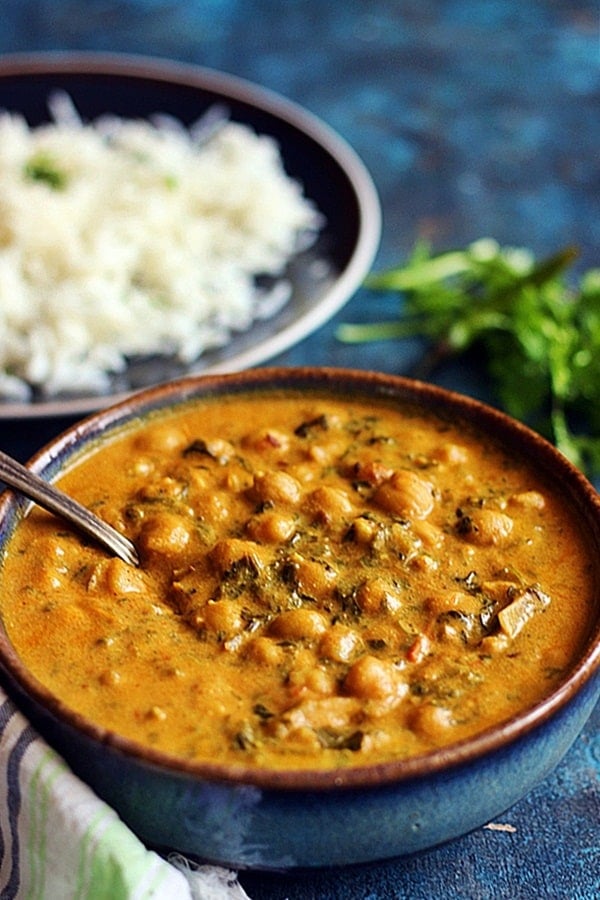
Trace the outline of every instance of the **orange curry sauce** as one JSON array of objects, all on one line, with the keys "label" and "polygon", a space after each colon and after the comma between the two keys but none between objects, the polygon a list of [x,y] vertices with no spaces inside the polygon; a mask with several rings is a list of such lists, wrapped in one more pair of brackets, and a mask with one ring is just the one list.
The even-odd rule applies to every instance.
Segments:
[{"label": "orange curry sauce", "polygon": [[467,429],[399,406],[276,393],[202,400],[125,432],[75,465],[59,484],[134,540],[144,561],[140,569],[131,568],[81,539],[55,518],[37,508],[16,531],[1,569],[1,610],[11,641],[34,674],[68,705],[106,727],[142,743],[183,757],[276,768],[318,768],[357,765],[406,757],[455,742],[507,718],[548,693],[565,674],[583,639],[592,604],[588,549],[576,523],[534,472]]}]

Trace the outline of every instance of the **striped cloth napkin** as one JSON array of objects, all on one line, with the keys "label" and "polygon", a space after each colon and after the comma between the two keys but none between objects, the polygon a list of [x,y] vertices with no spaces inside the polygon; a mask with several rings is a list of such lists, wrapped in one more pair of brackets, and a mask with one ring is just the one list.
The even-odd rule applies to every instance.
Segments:
[{"label": "striped cloth napkin", "polygon": [[194,867],[181,857],[166,859],[148,850],[119,818],[116,812],[96,796],[93,791],[74,775],[60,756],[46,744],[0,688],[0,897],[4,900],[166,900],[246,900],[247,895],[237,881],[235,873],[212,866]]}]

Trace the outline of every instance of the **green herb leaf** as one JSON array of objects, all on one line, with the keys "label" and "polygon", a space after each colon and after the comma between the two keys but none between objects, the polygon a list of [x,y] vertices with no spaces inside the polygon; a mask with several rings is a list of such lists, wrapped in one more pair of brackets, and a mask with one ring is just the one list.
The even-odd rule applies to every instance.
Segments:
[{"label": "green herb leaf", "polygon": [[600,268],[587,271],[576,289],[567,284],[566,273],[578,255],[570,246],[538,262],[527,249],[500,247],[494,239],[484,238],[463,249],[433,255],[426,244],[418,243],[406,264],[368,277],[365,285],[373,290],[399,292],[400,316],[394,321],[358,325],[342,324],[336,333],[340,340],[351,343],[421,336],[430,343],[428,358],[437,363],[475,347],[481,350],[499,402],[512,416],[524,420],[544,434],[574,463],[591,474],[600,473]]},{"label": "green herb leaf", "polygon": [[67,177],[66,172],[62,171],[54,159],[46,153],[40,152],[29,159],[24,168],[24,176],[29,180],[43,182],[55,190],[60,190],[65,188],[67,184]]},{"label": "green herb leaf", "polygon": [[319,728],[315,730],[319,742],[322,747],[332,749],[358,751],[362,746],[364,735],[360,729],[347,734],[342,734],[326,728]]},{"label": "green herb leaf", "polygon": [[254,714],[258,716],[260,719],[267,720],[273,717],[274,713],[269,710],[265,705],[261,703],[257,703],[253,708]]}]

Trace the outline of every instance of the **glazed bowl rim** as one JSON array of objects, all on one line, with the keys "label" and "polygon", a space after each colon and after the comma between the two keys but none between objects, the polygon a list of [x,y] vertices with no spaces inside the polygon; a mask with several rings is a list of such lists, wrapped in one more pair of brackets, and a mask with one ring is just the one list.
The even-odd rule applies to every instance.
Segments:
[{"label": "glazed bowl rim", "polygon": [[[534,431],[494,407],[455,391],[401,376],[363,370],[315,366],[291,367],[274,366],[229,373],[191,375],[142,390],[77,422],[39,450],[26,464],[34,471],[52,478],[61,472],[61,457],[75,461],[83,448],[145,415],[183,405],[197,397],[225,394],[312,387],[316,391],[336,389],[340,382],[383,400],[412,403],[426,400],[425,409],[437,413],[453,411],[480,431],[488,431],[515,444],[524,457],[537,462],[562,485],[572,509],[583,511],[593,527],[590,538],[600,549],[600,495],[586,477],[551,444]],[[596,562],[597,621],[591,626],[585,649],[580,653],[565,679],[547,696],[505,722],[449,746],[399,760],[333,769],[263,769],[246,765],[194,762],[148,747],[103,728],[67,706],[33,677],[12,647],[4,629],[0,626],[0,669],[4,668],[22,690],[62,723],[125,756],[174,775],[213,782],[256,786],[263,789],[319,792],[347,788],[381,787],[429,776],[464,765],[473,764],[489,754],[506,749],[561,711],[600,669],[600,562]],[[13,520],[11,526],[0,539],[1,554],[28,503],[8,489],[0,499],[0,523]]]}]

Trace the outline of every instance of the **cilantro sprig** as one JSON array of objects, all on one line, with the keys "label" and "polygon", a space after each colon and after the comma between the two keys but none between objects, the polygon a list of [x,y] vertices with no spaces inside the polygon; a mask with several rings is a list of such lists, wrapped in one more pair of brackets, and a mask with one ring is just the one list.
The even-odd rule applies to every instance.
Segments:
[{"label": "cilantro sprig", "polygon": [[574,288],[567,280],[567,273],[577,256],[576,249],[568,247],[539,262],[526,249],[501,247],[493,239],[483,238],[463,249],[433,255],[427,243],[417,244],[406,264],[368,277],[365,285],[372,290],[400,292],[400,314],[396,321],[340,325],[337,337],[346,343],[420,336],[428,341],[432,365],[475,348],[479,349],[500,405],[511,415],[529,424],[550,439],[576,465],[590,475],[600,474],[600,268],[587,271]]}]

